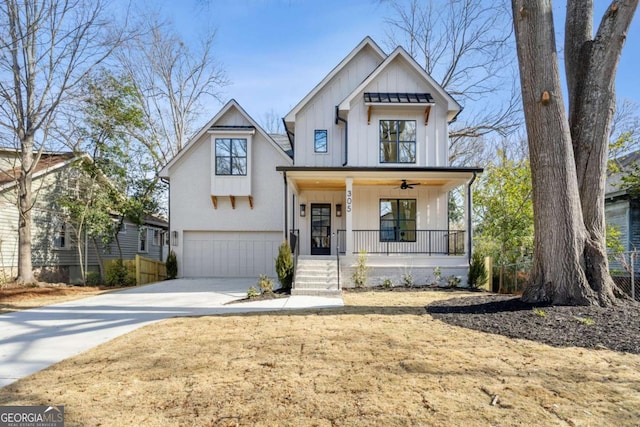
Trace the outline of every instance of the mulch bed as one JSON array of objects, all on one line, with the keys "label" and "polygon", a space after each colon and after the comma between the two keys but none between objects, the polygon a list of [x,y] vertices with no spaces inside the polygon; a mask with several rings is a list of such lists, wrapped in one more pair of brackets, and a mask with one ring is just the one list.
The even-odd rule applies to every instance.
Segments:
[{"label": "mulch bed", "polygon": [[264,292],[256,296],[250,297],[246,297],[241,299],[235,300],[225,303],[225,305],[256,301],[269,300],[282,298],[286,298],[290,296],[290,292],[285,291],[281,289],[277,289],[272,292]]},{"label": "mulch bed", "polygon": [[526,304],[517,297],[500,295],[481,295],[476,297],[459,297],[433,303],[425,308],[433,317],[449,324],[489,333],[499,334],[512,338],[528,339],[558,347],[576,346],[592,349],[603,349],[640,354],[640,304],[629,302],[623,302],[612,308],[607,309],[595,306],[549,306]]}]

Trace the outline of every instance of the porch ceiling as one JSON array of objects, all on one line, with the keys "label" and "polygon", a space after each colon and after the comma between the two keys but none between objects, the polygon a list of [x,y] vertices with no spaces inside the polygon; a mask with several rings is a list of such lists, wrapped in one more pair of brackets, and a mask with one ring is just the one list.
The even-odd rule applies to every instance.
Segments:
[{"label": "porch ceiling", "polygon": [[483,171],[479,169],[472,170],[468,169],[441,168],[443,170],[407,169],[400,170],[394,169],[381,169],[369,170],[317,168],[285,168],[287,176],[296,186],[300,190],[346,190],[346,179],[350,177],[353,179],[353,186],[387,186],[398,187],[403,180],[423,186],[432,186],[443,187],[447,189],[466,184],[473,178],[474,174]]}]

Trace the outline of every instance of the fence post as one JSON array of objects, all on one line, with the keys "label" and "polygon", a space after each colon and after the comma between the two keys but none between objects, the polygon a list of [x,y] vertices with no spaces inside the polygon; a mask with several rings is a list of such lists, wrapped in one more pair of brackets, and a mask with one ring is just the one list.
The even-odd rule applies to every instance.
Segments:
[{"label": "fence post", "polygon": [[635,263],[636,253],[635,251],[630,253],[631,274],[631,296],[634,301],[635,299],[635,278],[634,265]]},{"label": "fence post", "polygon": [[136,284],[138,287],[141,283],[141,258],[140,256],[136,254],[135,259],[136,280]]}]

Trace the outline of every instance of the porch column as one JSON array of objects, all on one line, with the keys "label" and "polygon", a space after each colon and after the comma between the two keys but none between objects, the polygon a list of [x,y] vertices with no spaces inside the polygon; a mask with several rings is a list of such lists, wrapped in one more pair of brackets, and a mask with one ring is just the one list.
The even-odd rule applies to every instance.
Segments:
[{"label": "porch column", "polygon": [[470,261],[471,258],[470,250],[471,252],[472,231],[471,214],[472,198],[471,185],[472,181],[467,185],[465,186],[464,197],[464,213],[466,228],[466,237],[464,240],[465,254]]},{"label": "porch column", "polygon": [[349,255],[353,253],[353,223],[352,219],[353,213],[353,190],[352,192],[353,178],[348,176],[345,181],[346,185],[345,201],[346,205],[345,212],[346,210],[346,237],[345,241],[346,245],[345,250],[345,255]]}]

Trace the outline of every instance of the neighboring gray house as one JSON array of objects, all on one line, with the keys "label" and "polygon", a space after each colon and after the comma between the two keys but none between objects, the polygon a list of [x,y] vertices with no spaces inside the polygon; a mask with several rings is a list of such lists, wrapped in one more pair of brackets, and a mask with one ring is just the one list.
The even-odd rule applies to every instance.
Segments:
[{"label": "neighboring gray house", "polygon": [[[78,238],[72,231],[56,203],[57,195],[70,191],[80,191],[78,178],[81,172],[74,166],[79,158],[72,153],[57,153],[43,153],[41,158],[34,171],[32,188],[35,203],[32,215],[32,262],[39,280],[74,283],[81,281],[81,262],[88,267],[87,271],[99,271],[99,263],[107,259],[114,259],[120,256],[115,242],[104,248],[100,243],[96,245],[84,236],[80,236],[84,244],[81,251],[78,250]],[[19,153],[14,149],[0,148],[0,280],[7,281],[16,276],[18,260],[18,233],[17,186],[15,178],[19,172]],[[133,259],[137,253],[148,258],[164,260],[168,252],[166,243],[168,224],[165,220],[147,216],[141,228],[126,219],[122,225],[118,237],[124,259]]]},{"label": "neighboring gray house", "polygon": [[[632,168],[634,164],[640,164],[640,151],[636,151],[615,160],[621,172],[611,173],[608,175],[605,193],[605,215],[607,224],[616,227],[621,233],[621,242],[625,251],[633,251],[640,248],[640,199],[627,188],[622,185],[622,176]],[[616,269],[615,262],[612,262],[612,268]]]}]

